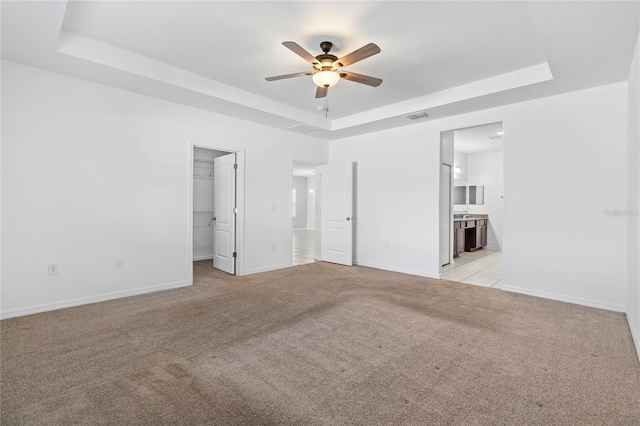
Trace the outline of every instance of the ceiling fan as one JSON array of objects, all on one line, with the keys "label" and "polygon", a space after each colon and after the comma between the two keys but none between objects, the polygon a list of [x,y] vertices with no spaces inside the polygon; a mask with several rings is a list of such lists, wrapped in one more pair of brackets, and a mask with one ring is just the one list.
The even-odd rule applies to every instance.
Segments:
[{"label": "ceiling fan", "polygon": [[304,72],[275,76],[266,78],[267,81],[271,81],[304,76],[312,76],[314,82],[318,87],[316,91],[316,98],[324,98],[327,94],[328,88],[337,84],[341,78],[347,80],[375,87],[379,86],[383,80],[378,78],[355,73],[341,69],[373,55],[380,53],[380,49],[375,43],[370,43],[340,58],[329,53],[333,46],[332,42],[326,41],[320,42],[320,47],[324,53],[314,57],[308,52],[295,42],[285,40],[282,44],[311,64],[314,68],[314,72]]}]

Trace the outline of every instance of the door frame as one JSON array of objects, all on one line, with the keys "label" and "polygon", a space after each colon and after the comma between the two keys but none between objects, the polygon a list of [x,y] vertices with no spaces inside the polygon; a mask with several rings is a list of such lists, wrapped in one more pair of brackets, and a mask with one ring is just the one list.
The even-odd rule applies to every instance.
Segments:
[{"label": "door frame", "polygon": [[[294,162],[310,164],[315,165],[317,167],[328,163],[320,163],[316,161],[311,161],[290,157],[289,168],[289,217],[290,215],[292,202],[293,174],[293,166]],[[317,173],[314,177],[314,194],[315,198],[314,209],[316,210],[314,215],[315,219],[314,227],[316,246],[318,245],[319,237],[318,233],[319,231],[317,224],[318,224],[318,208],[319,204],[318,197],[318,190],[319,186],[317,177]],[[289,228],[289,265],[293,267],[293,230],[291,225]],[[320,254],[316,248],[314,256],[314,260],[319,261]]]},{"label": "door frame", "polygon": [[[453,166],[445,162],[441,162],[440,167],[440,219],[440,228],[446,223],[448,228],[448,234],[446,239],[444,239],[442,229],[441,230],[439,238],[440,244],[439,248],[440,258],[440,265],[441,271],[443,266],[442,262],[442,253],[443,243],[447,240],[448,254],[448,264],[454,264],[453,257],[452,235],[453,225],[453,204],[452,195],[453,178],[452,174],[453,170]],[[448,191],[445,192],[443,178],[443,167],[447,167],[449,170],[449,174]],[[443,207],[446,207],[446,219],[443,214]],[[448,198],[445,196],[448,192]]]},{"label": "door frame", "polygon": [[238,210],[236,217],[236,250],[237,254],[236,261],[236,275],[241,276],[245,275],[245,168],[245,149],[226,147],[213,142],[193,140],[189,140],[188,146],[189,152],[188,157],[189,161],[188,168],[188,209],[187,226],[188,258],[186,264],[188,275],[188,282],[193,283],[193,176],[194,148],[201,148],[227,152],[236,154],[236,161],[238,165],[236,180],[236,206]]}]

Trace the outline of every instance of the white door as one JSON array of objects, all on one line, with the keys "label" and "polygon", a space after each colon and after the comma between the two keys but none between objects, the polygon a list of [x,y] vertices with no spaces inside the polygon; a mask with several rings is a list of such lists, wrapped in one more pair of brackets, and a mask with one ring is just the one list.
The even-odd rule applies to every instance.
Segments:
[{"label": "white door", "polygon": [[235,274],[235,255],[236,197],[236,154],[228,154],[214,159],[214,216],[215,220],[214,231],[214,267],[231,274]]},{"label": "white door", "polygon": [[450,229],[450,223],[451,219],[450,215],[451,201],[451,166],[443,163],[441,164],[440,187],[441,196],[440,211],[440,247],[441,265],[445,265],[450,263],[450,244],[451,240]]},{"label": "white door", "polygon": [[320,206],[321,224],[320,245],[320,260],[352,266],[353,214],[353,167],[352,163],[336,163],[320,166],[320,182],[321,199]]}]

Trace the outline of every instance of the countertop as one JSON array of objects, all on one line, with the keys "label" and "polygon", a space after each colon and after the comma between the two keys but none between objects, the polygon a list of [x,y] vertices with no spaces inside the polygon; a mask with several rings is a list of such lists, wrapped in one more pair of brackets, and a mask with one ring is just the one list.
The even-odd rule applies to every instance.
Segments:
[{"label": "countertop", "polygon": [[[454,217],[454,222],[457,221],[461,221],[474,220],[483,219],[488,220],[488,214],[467,214],[463,215],[455,214]],[[467,216],[463,218],[462,216]]]}]

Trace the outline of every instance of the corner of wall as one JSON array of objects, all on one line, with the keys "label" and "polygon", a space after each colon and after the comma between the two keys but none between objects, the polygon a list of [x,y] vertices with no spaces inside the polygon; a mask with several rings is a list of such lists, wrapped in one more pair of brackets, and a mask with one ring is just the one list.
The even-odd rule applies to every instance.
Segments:
[{"label": "corner of wall", "polygon": [[628,102],[627,107],[627,135],[628,139],[627,152],[628,203],[627,208],[627,249],[628,253],[627,262],[628,300],[626,313],[628,322],[638,357],[640,362],[640,261],[640,211],[640,32],[639,32],[629,73],[627,85]]}]

